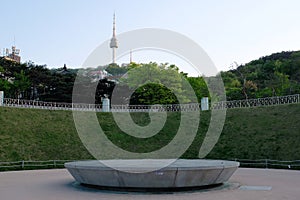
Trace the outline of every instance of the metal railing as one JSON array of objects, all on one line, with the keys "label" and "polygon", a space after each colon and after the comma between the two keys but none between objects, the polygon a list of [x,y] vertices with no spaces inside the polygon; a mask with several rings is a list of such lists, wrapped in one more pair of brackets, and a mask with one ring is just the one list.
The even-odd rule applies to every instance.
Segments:
[{"label": "metal railing", "polygon": [[[73,160],[58,160],[36,161],[26,161],[22,161],[4,162],[0,162],[0,171],[17,170],[38,169],[64,168],[64,164],[67,162],[75,161]],[[285,161],[268,159],[258,159],[254,160],[248,159],[231,159],[229,160],[240,162],[240,167],[254,168],[279,169],[283,169],[300,170],[300,160]]]},{"label": "metal railing", "polygon": [[242,167],[259,168],[265,168],[286,169],[293,169],[300,170],[300,160],[285,161],[268,159],[259,159],[255,160],[247,159],[232,159],[230,160],[240,162],[240,166]]},{"label": "metal railing", "polygon": [[74,161],[72,160],[57,160],[39,161],[27,161],[22,160],[22,161],[4,162],[0,162],[0,171],[15,170],[37,169],[41,169],[58,168],[63,168],[65,163],[67,162]]},{"label": "metal railing", "polygon": [[[53,110],[70,110],[87,111],[91,111],[102,112],[102,105],[100,104],[69,103],[57,102],[49,102],[29,100],[16,99],[4,98],[3,106],[10,107],[27,108],[31,108]],[[244,100],[240,100],[226,101],[215,102],[211,104],[210,108],[216,110],[224,109],[241,108],[245,108],[265,106],[270,106],[279,105],[300,103],[300,94],[296,94],[294,95],[282,96],[261,98]],[[160,112],[164,111],[171,112],[175,112],[182,111],[180,112],[191,111],[199,111],[201,108],[201,104],[197,103],[192,103],[188,104],[181,104],[159,105],[111,105],[110,112]]]}]

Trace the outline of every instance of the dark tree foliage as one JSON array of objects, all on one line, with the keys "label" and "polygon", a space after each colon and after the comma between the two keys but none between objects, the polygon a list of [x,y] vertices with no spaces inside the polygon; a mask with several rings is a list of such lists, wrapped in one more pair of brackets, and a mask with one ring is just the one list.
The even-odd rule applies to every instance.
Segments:
[{"label": "dark tree foliage", "polygon": [[[95,99],[95,103],[101,103],[101,99],[104,95],[111,98],[113,93],[115,98],[111,99],[113,104],[169,104],[178,103],[178,97],[182,102],[191,103],[195,101],[190,99],[191,93],[185,90],[184,82],[182,78],[186,78],[193,89],[197,97],[199,103],[202,97],[210,97],[206,84],[206,77],[189,77],[179,70],[177,66],[173,65],[152,63],[144,64],[131,63],[121,67],[116,64],[111,64],[107,66],[94,69],[87,69],[87,75],[82,77],[78,84],[80,84],[80,94],[73,94],[73,90],[74,82],[77,76],[78,69],[70,69],[65,66],[57,69],[50,69],[43,65],[37,65],[33,63],[19,63],[8,60],[0,56],[0,91],[4,91],[6,98],[12,98],[33,100],[63,102],[72,102],[72,95],[82,96],[82,102],[86,102],[86,99]],[[277,53],[257,59],[243,65],[238,65],[234,68],[221,74],[224,84],[226,92],[227,100],[234,100],[287,95],[296,94],[300,94],[300,51],[290,51],[286,52]],[[108,78],[101,79],[97,78],[90,72],[99,70],[104,67],[108,74]],[[172,91],[176,91],[178,96],[174,95]],[[169,88],[163,86],[167,84]],[[95,88],[93,92],[90,88]]]},{"label": "dark tree foliage", "polygon": [[140,87],[131,95],[130,102],[131,105],[145,105],[164,104],[177,104],[179,103],[176,96],[175,95],[171,90],[160,84],[154,83],[148,83]]},{"label": "dark tree foliage", "polygon": [[128,68],[126,67],[121,67],[114,63],[109,65],[108,66],[106,69],[106,71],[112,75],[117,76],[119,75],[120,76],[125,74],[128,70]]},{"label": "dark tree foliage", "polygon": [[287,95],[296,94],[300,93],[300,51],[291,51],[285,52],[277,53],[257,59],[246,64],[238,66],[237,68],[226,72],[221,73],[226,89],[227,99],[233,100],[249,98],[256,98],[274,96],[280,96]]}]

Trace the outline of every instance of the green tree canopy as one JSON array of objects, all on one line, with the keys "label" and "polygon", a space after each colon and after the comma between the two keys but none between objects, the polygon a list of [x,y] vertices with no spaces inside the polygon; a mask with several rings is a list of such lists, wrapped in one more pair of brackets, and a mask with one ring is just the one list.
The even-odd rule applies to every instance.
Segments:
[{"label": "green tree canopy", "polygon": [[131,103],[140,104],[166,104],[187,103],[192,102],[193,98],[186,95],[184,91],[188,90],[183,83],[188,81],[187,80],[175,65],[163,64],[158,64],[154,62],[152,62],[145,64],[133,64],[128,66],[128,71],[125,77],[120,80],[121,84],[126,85],[133,93],[130,100]]}]

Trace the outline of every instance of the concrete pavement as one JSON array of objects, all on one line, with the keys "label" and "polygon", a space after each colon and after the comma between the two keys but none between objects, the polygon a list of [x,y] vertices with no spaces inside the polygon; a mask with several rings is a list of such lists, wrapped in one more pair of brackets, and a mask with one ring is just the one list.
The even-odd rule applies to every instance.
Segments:
[{"label": "concrete pavement", "polygon": [[3,200],[65,200],[94,200],[99,199],[108,200],[135,200],[139,199],[152,200],[200,200],[215,200],[219,199],[226,200],[278,200],[300,200],[300,171],[265,169],[245,169],[241,168],[236,171],[229,181],[229,185],[234,187],[219,189],[215,189],[211,191],[195,191],[160,194],[121,192],[104,191],[86,188],[75,184],[73,179],[66,169],[50,170],[17,171],[15,172],[0,172],[0,199]]}]

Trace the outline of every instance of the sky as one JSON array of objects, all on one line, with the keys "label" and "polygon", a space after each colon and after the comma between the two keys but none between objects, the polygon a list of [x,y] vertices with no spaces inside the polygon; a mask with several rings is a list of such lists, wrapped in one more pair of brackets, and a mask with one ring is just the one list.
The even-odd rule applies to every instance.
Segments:
[{"label": "sky", "polygon": [[[212,60],[219,71],[228,70],[233,63],[243,64],[263,56],[282,51],[300,50],[300,11],[300,0],[254,0],[250,1],[230,0],[187,0],[183,1],[175,0],[109,0],[19,0],[9,1],[0,0],[1,10],[0,42],[1,56],[4,48],[9,48],[15,44],[21,51],[22,63],[30,60],[37,64],[45,64],[50,68],[62,67],[65,63],[68,67],[75,68],[81,67],[87,57],[94,49],[112,36],[112,23],[113,13],[116,12],[116,30],[118,34],[133,30],[144,28],[154,28],[165,29],[177,32],[186,36],[202,47]],[[146,62],[150,59],[157,58],[146,52],[133,54],[133,62]],[[157,60],[156,62],[167,62],[185,66],[177,59]],[[117,62],[126,62],[129,58],[118,59]]]}]

